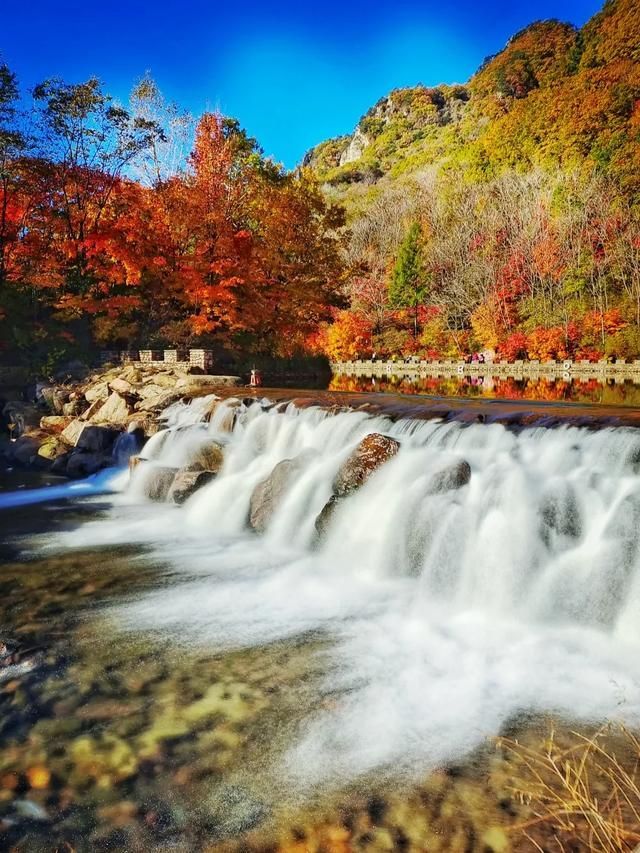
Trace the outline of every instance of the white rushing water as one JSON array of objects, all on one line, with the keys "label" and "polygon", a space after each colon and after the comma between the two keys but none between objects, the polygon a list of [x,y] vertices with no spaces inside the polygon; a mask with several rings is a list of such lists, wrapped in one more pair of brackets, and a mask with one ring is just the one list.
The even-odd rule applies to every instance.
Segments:
[{"label": "white rushing water", "polygon": [[[230,410],[220,405],[210,423],[203,422],[211,397],[167,411],[168,430],[152,438],[144,452],[148,458],[108,519],[87,524],[63,539],[66,547],[138,541],[151,544],[173,573],[169,584],[113,611],[123,631],[156,630],[178,642],[236,649],[321,630],[333,640],[324,688],[333,698],[306,721],[287,757],[287,771],[301,784],[351,777],[377,767],[420,769],[457,758],[495,733],[517,713],[549,712],[575,720],[640,719],[640,432],[632,429],[528,428],[517,433],[496,425],[389,419],[360,412],[331,413],[318,408],[241,406],[232,433],[223,431]],[[180,507],[144,501],[141,484],[153,465],[180,466],[200,443],[214,437],[226,445],[222,473]],[[330,496],[336,472],[362,438],[373,431],[397,437],[401,451],[339,505],[325,536],[317,543],[314,522]],[[279,462],[303,454],[303,467],[276,510],[264,535],[252,533],[247,523],[251,493]],[[463,488],[432,494],[433,473],[460,459],[470,463],[472,478]]]}]

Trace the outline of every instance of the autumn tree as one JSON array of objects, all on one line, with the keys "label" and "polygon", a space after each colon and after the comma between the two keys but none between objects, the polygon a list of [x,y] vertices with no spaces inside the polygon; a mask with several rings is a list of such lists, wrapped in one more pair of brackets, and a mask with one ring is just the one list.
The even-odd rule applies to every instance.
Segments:
[{"label": "autumn tree", "polygon": [[53,163],[48,203],[51,219],[56,228],[54,251],[58,259],[60,304],[71,311],[81,312],[83,298],[94,298],[101,293],[101,285],[92,268],[89,242],[98,238],[102,217],[116,187],[128,165],[151,145],[161,132],[156,124],[142,117],[134,118],[101,90],[98,80],[93,78],[84,83],[72,84],[56,79],[47,80],[34,88],[33,95],[36,106],[36,127],[41,155]]}]

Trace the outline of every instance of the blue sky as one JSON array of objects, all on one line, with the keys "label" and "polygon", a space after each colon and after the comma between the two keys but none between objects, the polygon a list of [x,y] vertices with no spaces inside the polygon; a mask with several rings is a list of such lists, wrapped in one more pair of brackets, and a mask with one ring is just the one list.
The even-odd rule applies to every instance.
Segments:
[{"label": "blue sky", "polygon": [[18,75],[24,89],[51,75],[77,82],[97,74],[111,93],[125,101],[132,84],[148,69],[166,96],[197,114],[214,107],[238,118],[270,156],[292,168],[312,145],[329,137],[350,132],[362,114],[393,87],[466,81],[486,55],[497,52],[512,34],[534,20],[553,17],[582,25],[602,4],[596,0],[538,0],[534,3],[503,0],[459,0],[455,3],[408,0],[368,0],[328,0],[321,4],[293,0],[269,3],[187,0],[179,3],[166,0],[105,0],[101,3],[37,0],[29,4],[10,3],[0,16],[0,55]]}]

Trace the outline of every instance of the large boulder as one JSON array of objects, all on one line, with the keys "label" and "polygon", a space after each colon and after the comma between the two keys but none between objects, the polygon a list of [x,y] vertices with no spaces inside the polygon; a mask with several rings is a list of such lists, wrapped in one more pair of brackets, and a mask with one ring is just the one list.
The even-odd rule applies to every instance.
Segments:
[{"label": "large boulder", "polygon": [[143,485],[143,492],[145,496],[154,501],[165,501],[168,495],[178,469],[164,466],[145,466]]},{"label": "large boulder", "polygon": [[61,433],[61,438],[70,446],[75,447],[81,434],[87,425],[85,422],[76,419],[71,421],[63,430]]},{"label": "large boulder", "polygon": [[137,399],[137,392],[133,385],[126,379],[120,377],[109,382],[109,387],[112,392],[116,392],[121,396],[126,398],[133,399]]},{"label": "large boulder", "polygon": [[[147,396],[151,393],[157,393],[156,389],[161,390],[166,390],[175,389],[177,380],[175,375],[168,371],[161,371],[153,374],[149,379],[145,380],[145,384],[143,388],[140,392],[141,397]],[[149,391],[149,389],[154,388],[153,392]]]},{"label": "large boulder", "polygon": [[45,416],[40,419],[40,429],[53,433],[59,434],[72,422],[73,418],[67,416],[52,415],[48,416]]},{"label": "large boulder", "polygon": [[13,461],[19,465],[28,466],[38,462],[38,451],[42,442],[37,436],[29,435],[23,435],[14,442],[10,448],[10,456]]},{"label": "large boulder", "polygon": [[55,435],[49,437],[38,449],[37,456],[44,460],[53,463],[57,458],[66,454],[69,449],[67,444],[61,440],[59,436]]},{"label": "large boulder", "polygon": [[249,521],[252,528],[260,533],[265,531],[273,515],[291,486],[297,474],[303,469],[308,458],[308,454],[301,454],[295,458],[283,460],[276,465],[268,477],[256,485],[251,496],[250,503]]},{"label": "large boulder", "polygon": [[88,407],[80,416],[82,420],[88,421],[98,412],[105,402],[104,399],[98,398],[91,402]]},{"label": "large boulder", "polygon": [[224,450],[221,444],[212,440],[208,440],[190,452],[185,469],[193,471],[209,471],[217,474],[222,467],[224,459]]},{"label": "large boulder", "polygon": [[108,382],[103,380],[89,386],[85,392],[84,396],[89,403],[93,403],[97,401],[105,402],[110,394]]},{"label": "large boulder", "polygon": [[121,396],[116,392],[112,392],[105,402],[95,414],[91,418],[91,423],[105,423],[119,425],[123,425],[127,422],[129,417],[133,410],[131,403],[125,398]]},{"label": "large boulder", "polygon": [[103,453],[94,453],[76,449],[69,456],[66,466],[66,472],[67,476],[75,478],[85,477],[95,473],[105,466],[107,461]]},{"label": "large boulder", "polygon": [[428,494],[434,494],[461,488],[469,482],[471,478],[471,469],[469,463],[465,460],[459,460],[434,473],[428,485],[427,490]]},{"label": "large boulder", "polygon": [[192,471],[182,469],[177,472],[167,494],[167,499],[179,504],[183,503],[193,494],[199,489],[210,482],[216,477],[216,473],[204,470]]},{"label": "large boulder", "polygon": [[77,417],[83,412],[86,407],[86,401],[82,401],[78,399],[71,399],[62,406],[63,416],[72,417]]},{"label": "large boulder", "polygon": [[389,459],[396,455],[400,447],[399,442],[392,438],[378,433],[371,433],[362,440],[338,471],[333,484],[333,491],[335,495],[341,497],[351,493],[363,485],[370,476]]},{"label": "large boulder", "polygon": [[92,425],[86,425],[80,434],[76,442],[76,448],[90,452],[101,453],[109,453],[113,445],[119,434],[118,430],[115,430],[107,427]]},{"label": "large boulder", "polygon": [[173,403],[178,401],[183,397],[183,393],[179,391],[168,389],[162,389],[155,385],[146,387],[140,394],[140,399],[135,405],[136,411],[144,412],[159,413]]},{"label": "large boulder", "polygon": [[315,527],[318,534],[323,535],[327,529],[339,503],[363,485],[374,472],[397,453],[400,447],[399,442],[392,438],[379,433],[373,433],[366,436],[359,444],[340,468],[333,482],[333,494],[323,508],[316,520]]}]

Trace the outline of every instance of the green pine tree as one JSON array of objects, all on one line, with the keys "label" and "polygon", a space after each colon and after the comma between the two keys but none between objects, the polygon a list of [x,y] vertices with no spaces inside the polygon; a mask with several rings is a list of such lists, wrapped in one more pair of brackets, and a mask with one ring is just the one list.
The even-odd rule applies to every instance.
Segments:
[{"label": "green pine tree", "polygon": [[414,321],[414,338],[418,336],[418,309],[426,300],[427,292],[420,240],[421,230],[418,222],[414,222],[410,227],[400,246],[396,262],[392,272],[389,288],[389,301],[392,306],[398,308],[412,308]]}]

